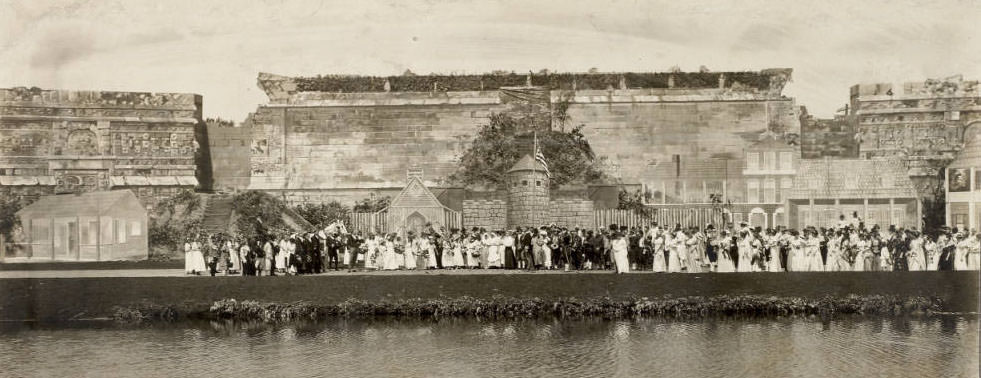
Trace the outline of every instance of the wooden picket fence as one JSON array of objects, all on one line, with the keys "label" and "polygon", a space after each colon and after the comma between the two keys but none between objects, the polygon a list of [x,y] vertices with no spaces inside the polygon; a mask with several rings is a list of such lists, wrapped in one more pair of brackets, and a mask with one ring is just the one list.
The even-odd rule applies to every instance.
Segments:
[{"label": "wooden picket fence", "polygon": [[350,232],[359,231],[363,234],[366,234],[370,232],[384,232],[387,228],[387,217],[385,212],[373,212],[367,213],[355,212],[357,213],[350,213],[348,228]]},{"label": "wooden picket fence", "polygon": [[672,227],[679,224],[683,227],[703,227],[708,224],[713,224],[717,227],[722,224],[723,216],[717,211],[709,207],[693,207],[675,206],[673,207],[664,207],[652,208],[652,215],[646,217],[632,210],[608,209],[594,211],[594,221],[597,228],[605,228],[612,224],[620,226],[635,227],[649,226],[655,222],[662,226]]}]

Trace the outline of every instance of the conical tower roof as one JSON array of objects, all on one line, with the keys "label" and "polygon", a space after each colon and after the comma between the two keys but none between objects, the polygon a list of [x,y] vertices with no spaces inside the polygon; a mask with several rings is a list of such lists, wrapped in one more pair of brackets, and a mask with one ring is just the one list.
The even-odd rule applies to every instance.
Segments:
[{"label": "conical tower roof", "polygon": [[521,171],[532,171],[547,172],[543,164],[535,159],[529,154],[525,154],[508,172],[509,173]]},{"label": "conical tower roof", "polygon": [[975,126],[980,129],[974,132],[969,129],[965,135],[965,144],[954,160],[949,166],[951,168],[960,168],[981,167],[981,126]]}]

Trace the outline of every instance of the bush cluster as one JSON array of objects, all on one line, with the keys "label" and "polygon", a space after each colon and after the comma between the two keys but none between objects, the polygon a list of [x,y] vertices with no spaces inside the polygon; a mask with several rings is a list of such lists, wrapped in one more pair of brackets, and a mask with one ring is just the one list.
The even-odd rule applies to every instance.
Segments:
[{"label": "bush cluster", "polygon": [[[697,318],[719,316],[757,317],[780,316],[830,316],[842,314],[887,315],[929,314],[943,311],[943,302],[938,298],[871,295],[828,296],[821,298],[782,297],[758,295],[726,295],[707,297],[702,296],[616,299],[608,297],[548,299],[508,297],[498,295],[488,298],[467,297],[430,299],[405,299],[393,301],[373,302],[357,299],[349,299],[338,304],[314,304],[306,302],[284,303],[265,303],[248,300],[225,299],[214,302],[205,314],[184,314],[188,317],[196,317],[271,322],[326,319],[332,317],[352,318],[385,316],[406,317],[478,317],[482,318],[573,317],[598,316],[607,317],[654,316],[678,318]],[[173,320],[182,316],[174,306],[140,304],[126,308],[116,307],[113,318],[123,321],[158,320]]]}]

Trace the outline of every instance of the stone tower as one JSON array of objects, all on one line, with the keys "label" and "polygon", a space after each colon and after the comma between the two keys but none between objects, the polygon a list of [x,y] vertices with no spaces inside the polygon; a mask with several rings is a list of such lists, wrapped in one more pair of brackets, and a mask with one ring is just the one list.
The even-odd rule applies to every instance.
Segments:
[{"label": "stone tower", "polygon": [[507,216],[507,224],[509,228],[520,227],[538,227],[544,225],[547,220],[547,215],[549,199],[549,177],[544,165],[529,154],[525,154],[508,172],[508,180],[507,185],[508,193]]}]

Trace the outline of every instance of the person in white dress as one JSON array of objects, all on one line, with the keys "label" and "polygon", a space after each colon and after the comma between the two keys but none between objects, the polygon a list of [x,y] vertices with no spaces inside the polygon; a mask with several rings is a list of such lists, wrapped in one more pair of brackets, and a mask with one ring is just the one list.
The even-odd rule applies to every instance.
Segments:
[{"label": "person in white dress", "polygon": [[479,238],[476,234],[471,237],[470,242],[466,245],[467,253],[467,266],[472,269],[479,268],[481,259],[481,253],[484,246]]},{"label": "person in white dress", "polygon": [[416,267],[416,258],[417,248],[418,244],[414,235],[410,233],[405,243],[402,256],[403,260],[403,267],[407,270],[414,270]]},{"label": "person in white dress", "polygon": [[769,257],[767,268],[767,272],[780,272],[783,270],[780,255],[780,250],[784,235],[771,230],[768,236],[765,240],[765,247],[768,251]]},{"label": "person in white dress", "polygon": [[185,257],[185,262],[184,266],[185,274],[195,274],[194,268],[196,267],[193,261],[194,258],[191,252],[191,242],[185,242],[183,246]]},{"label": "person in white dress", "polygon": [[441,241],[443,244],[442,257],[441,257],[444,270],[445,269],[454,269],[456,266],[456,262],[454,240],[456,236],[455,234],[450,234],[442,238]]},{"label": "person in white dress", "polygon": [[628,258],[628,241],[624,234],[618,232],[611,244],[615,265],[616,273],[630,273],[630,268]]},{"label": "person in white dress", "polygon": [[652,237],[653,255],[652,254],[653,262],[653,272],[666,272],[667,270],[665,255],[665,236],[663,232],[660,228],[655,226]]},{"label": "person in white dress", "polygon": [[806,245],[807,267],[806,271],[824,271],[824,265],[820,249],[821,237],[816,230],[811,230],[811,231],[806,239]]},{"label": "person in white dress", "polygon": [[667,272],[671,273],[680,272],[682,271],[682,264],[676,245],[677,243],[674,232],[666,231],[664,236],[665,240],[665,253],[667,256]]},{"label": "person in white dress", "polygon": [[455,267],[460,268],[466,268],[466,258],[465,254],[466,252],[464,235],[458,234],[454,236],[453,247],[453,258]]},{"label": "person in white dress", "polygon": [[855,250],[855,258],[852,267],[852,271],[864,271],[865,268],[864,263],[866,257],[870,252],[870,248],[868,239],[866,233],[854,233],[850,236],[852,248]]},{"label": "person in white dress", "polygon": [[686,273],[701,273],[701,268],[702,256],[704,253],[704,245],[702,241],[704,237],[701,232],[690,232],[685,234],[686,238],[684,246],[686,259]]},{"label": "person in white dress", "polygon": [[845,269],[843,265],[843,253],[841,244],[842,240],[841,235],[837,233],[828,241],[827,248],[828,252],[827,259],[828,263],[827,268],[828,271],[842,271]]},{"label": "person in white dress", "polygon": [[275,262],[277,272],[286,273],[287,268],[288,257],[290,253],[288,245],[288,241],[283,235],[277,242],[280,252],[281,253],[277,254]]},{"label": "person in white dress", "polygon": [[[190,270],[188,273],[193,274],[199,274],[208,271],[204,257],[201,251],[201,245],[197,238],[196,234],[195,237],[189,244],[189,253],[188,257],[191,261],[189,266]],[[186,267],[189,265],[185,262]]]},{"label": "person in white dress", "polygon": [[968,252],[972,246],[972,238],[968,238],[965,231],[957,234],[957,241],[955,246],[954,269],[958,271],[968,270]]},{"label": "person in white dress", "polygon": [[736,272],[751,272],[752,270],[753,242],[751,234],[743,230],[738,241],[738,252],[739,256],[737,261]]},{"label": "person in white dress", "polygon": [[908,269],[911,271],[922,271],[926,269],[926,256],[923,235],[916,233],[909,244]]},{"label": "person in white dress", "polygon": [[500,252],[501,241],[496,232],[490,232],[484,241],[487,247],[487,268],[499,268],[502,264],[502,255]]},{"label": "person in white dress", "polygon": [[969,237],[968,246],[967,253],[968,251],[968,270],[981,270],[981,239],[979,239],[979,234],[975,231],[971,229],[971,236]]},{"label": "person in white dress", "polygon": [[730,252],[732,245],[732,238],[728,230],[721,230],[720,237],[716,242],[717,257],[716,272],[723,273],[732,273],[736,271],[736,267]]},{"label": "person in white dress", "polygon": [[553,237],[549,235],[546,231],[542,231],[542,236],[543,246],[542,244],[543,258],[542,264],[546,270],[552,269],[552,255],[554,251],[552,247],[553,243]]},{"label": "person in white dress", "polygon": [[790,263],[792,267],[792,271],[799,272],[807,271],[807,265],[808,263],[806,255],[806,241],[803,234],[793,231],[793,235],[791,239],[791,244]]}]

